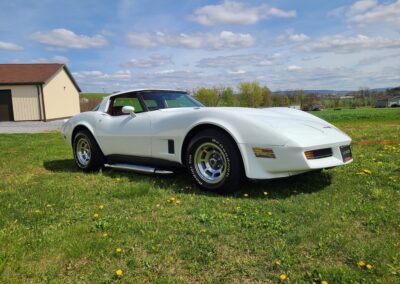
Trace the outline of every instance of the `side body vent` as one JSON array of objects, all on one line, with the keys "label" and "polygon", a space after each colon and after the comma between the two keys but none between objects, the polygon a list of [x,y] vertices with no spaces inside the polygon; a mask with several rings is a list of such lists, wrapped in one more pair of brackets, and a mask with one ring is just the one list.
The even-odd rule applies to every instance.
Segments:
[{"label": "side body vent", "polygon": [[168,153],[170,154],[174,154],[175,152],[174,140],[170,139],[168,141]]}]

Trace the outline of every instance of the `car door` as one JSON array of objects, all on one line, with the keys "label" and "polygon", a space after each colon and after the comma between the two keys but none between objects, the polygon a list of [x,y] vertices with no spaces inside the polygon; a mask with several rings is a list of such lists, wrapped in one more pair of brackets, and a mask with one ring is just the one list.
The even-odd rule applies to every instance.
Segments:
[{"label": "car door", "polygon": [[[114,97],[110,99],[109,109],[103,113],[99,113],[96,128],[96,137],[101,148],[106,156],[115,155],[122,156],[145,157],[151,157],[151,123],[149,115],[145,110],[141,102],[136,94],[125,94]],[[122,107],[131,106],[135,107],[135,112],[136,116],[134,117],[129,114],[122,113]]]}]

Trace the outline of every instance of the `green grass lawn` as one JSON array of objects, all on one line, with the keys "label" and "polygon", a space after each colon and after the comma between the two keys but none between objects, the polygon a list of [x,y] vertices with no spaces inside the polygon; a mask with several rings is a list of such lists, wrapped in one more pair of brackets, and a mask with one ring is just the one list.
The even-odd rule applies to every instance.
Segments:
[{"label": "green grass lawn", "polygon": [[[188,176],[159,177],[112,171],[95,174],[86,174],[77,170],[72,159],[71,151],[57,133],[24,135],[0,135],[0,282],[9,283],[65,283],[152,282],[269,283],[279,282],[279,275],[286,274],[290,283],[319,283],[323,280],[333,283],[400,283],[400,145],[358,145],[360,141],[400,141],[400,110],[361,109],[363,110],[325,111],[316,113],[333,122],[352,137],[355,161],[350,165],[320,172],[313,172],[285,179],[246,184],[239,192],[226,197],[197,190]],[[370,270],[357,264],[361,260],[372,265]],[[120,278],[115,274],[118,269],[123,270]]]},{"label": "green grass lawn", "polygon": [[91,99],[89,98],[98,98],[100,99],[111,94],[107,93],[82,93],[81,92],[80,97]]},{"label": "green grass lawn", "polygon": [[363,107],[365,108],[349,109],[343,109],[339,110],[329,109],[321,111],[315,111],[311,113],[320,117],[333,123],[341,122],[346,123],[352,123],[360,121],[362,122],[371,121],[381,122],[384,121],[395,121],[397,120],[400,124],[400,110],[396,108],[375,108]]}]

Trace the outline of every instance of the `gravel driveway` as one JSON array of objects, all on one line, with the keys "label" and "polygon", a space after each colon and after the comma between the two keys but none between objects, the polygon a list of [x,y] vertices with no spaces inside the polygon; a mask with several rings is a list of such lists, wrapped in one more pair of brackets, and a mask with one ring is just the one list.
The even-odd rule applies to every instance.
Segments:
[{"label": "gravel driveway", "polygon": [[12,122],[0,122],[0,133],[39,133],[59,131],[63,122],[63,120],[55,120],[53,121],[46,122],[38,121],[34,121]]}]

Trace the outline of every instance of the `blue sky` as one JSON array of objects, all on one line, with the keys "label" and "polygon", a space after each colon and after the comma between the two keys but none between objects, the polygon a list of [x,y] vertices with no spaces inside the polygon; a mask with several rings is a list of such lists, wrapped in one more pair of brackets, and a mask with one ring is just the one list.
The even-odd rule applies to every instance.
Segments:
[{"label": "blue sky", "polygon": [[103,1],[81,0],[60,1],[50,0],[32,1],[15,0],[0,2],[0,63],[51,62],[66,62],[83,90],[91,92],[103,91],[110,92],[133,88],[168,88],[193,89],[202,86],[235,86],[242,81],[258,81],[274,90],[302,89],[325,89],[346,90],[366,87],[370,88],[400,86],[400,0],[322,1],[318,0],[230,1],[113,0]]}]

